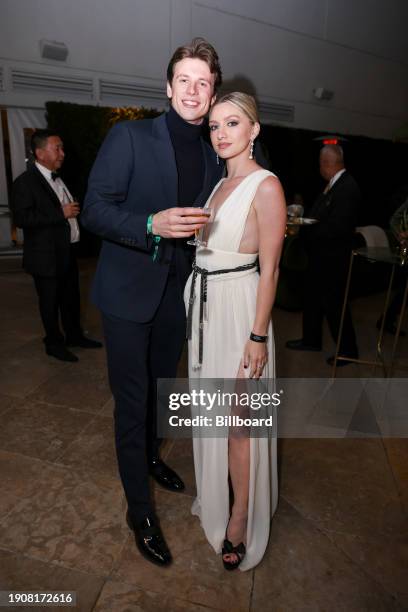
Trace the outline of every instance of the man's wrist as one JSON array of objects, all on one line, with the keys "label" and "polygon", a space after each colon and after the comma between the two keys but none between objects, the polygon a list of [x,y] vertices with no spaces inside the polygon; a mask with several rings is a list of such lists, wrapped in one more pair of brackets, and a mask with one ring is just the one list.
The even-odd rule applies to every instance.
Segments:
[{"label": "man's wrist", "polygon": [[148,236],[153,236],[153,219],[154,215],[153,213],[148,216],[147,221],[146,232]]},{"label": "man's wrist", "polygon": [[147,236],[148,236],[152,237],[154,245],[154,248],[152,256],[153,261],[155,261],[157,257],[158,253],[159,243],[161,239],[160,235],[155,235],[153,232],[153,221],[154,213],[153,213],[148,216],[147,221],[146,230]]}]

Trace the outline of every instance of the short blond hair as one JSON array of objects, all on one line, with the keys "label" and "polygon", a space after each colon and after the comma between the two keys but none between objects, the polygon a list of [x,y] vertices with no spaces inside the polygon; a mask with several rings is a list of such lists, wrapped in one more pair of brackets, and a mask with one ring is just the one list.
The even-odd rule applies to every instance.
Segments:
[{"label": "short blond hair", "polygon": [[248,94],[241,92],[232,92],[222,96],[218,99],[217,99],[212,108],[220,104],[225,103],[230,103],[234,105],[242,111],[248,118],[252,124],[259,123],[258,108],[254,97]]}]

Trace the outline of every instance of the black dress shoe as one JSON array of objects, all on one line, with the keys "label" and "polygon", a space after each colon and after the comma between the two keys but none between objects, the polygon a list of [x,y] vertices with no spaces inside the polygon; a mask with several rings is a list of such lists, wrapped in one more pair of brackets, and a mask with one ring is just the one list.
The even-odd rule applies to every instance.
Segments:
[{"label": "black dress shoe", "polygon": [[168,490],[178,492],[184,490],[185,486],[181,478],[159,458],[155,458],[149,461],[149,472],[156,482]]},{"label": "black dress shoe", "polygon": [[[341,367],[354,363],[353,359],[357,359],[359,355],[339,355],[337,360],[336,367]],[[335,357],[334,355],[330,357],[326,361],[328,365],[333,366],[335,361]],[[340,360],[339,357],[343,357]]]},{"label": "black dress shoe", "polygon": [[49,345],[45,348],[47,355],[52,356],[59,360],[69,362],[78,362],[78,357],[71,352],[63,345]]},{"label": "black dress shoe", "polygon": [[72,339],[67,338],[66,342],[66,346],[73,347],[77,347],[89,349],[94,349],[104,347],[102,343],[89,338],[85,336],[80,336],[80,337]]},{"label": "black dress shoe", "polygon": [[134,533],[136,545],[144,558],[153,563],[160,566],[167,566],[172,562],[172,558],[160,528],[156,520],[151,516],[146,516],[142,522],[137,527],[132,521],[128,510],[126,516],[126,520],[129,527]]},{"label": "black dress shoe", "polygon": [[291,349],[289,350],[308,351],[312,351],[317,352],[321,351],[321,346],[312,345],[306,344],[304,343],[302,338],[300,339],[286,341],[286,348]]}]

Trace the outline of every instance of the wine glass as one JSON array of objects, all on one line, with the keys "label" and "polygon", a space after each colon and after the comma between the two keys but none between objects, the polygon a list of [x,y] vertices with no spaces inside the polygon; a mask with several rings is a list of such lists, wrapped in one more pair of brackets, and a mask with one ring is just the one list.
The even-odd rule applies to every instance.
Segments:
[{"label": "wine glass", "polygon": [[289,205],[287,208],[287,213],[288,217],[297,219],[303,217],[304,211],[304,209],[302,205],[294,203],[294,204]]},{"label": "wine glass", "polygon": [[285,236],[293,236],[298,234],[299,230],[299,225],[301,224],[304,211],[304,209],[302,205],[295,203],[287,206],[287,222]]},{"label": "wine glass", "polygon": [[[199,238],[200,234],[205,226],[195,230],[194,238],[187,241],[187,244],[193,246],[197,247],[202,246],[207,246],[207,242],[202,240]],[[197,212],[190,215],[189,216],[195,217],[199,217],[206,216],[210,219],[212,212],[210,208],[204,208],[202,209],[197,209]]]}]

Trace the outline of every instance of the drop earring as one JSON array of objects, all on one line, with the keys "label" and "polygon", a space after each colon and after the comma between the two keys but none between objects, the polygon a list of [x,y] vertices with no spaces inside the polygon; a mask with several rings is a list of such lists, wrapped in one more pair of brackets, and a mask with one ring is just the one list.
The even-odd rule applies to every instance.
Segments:
[{"label": "drop earring", "polygon": [[216,157],[217,165],[219,165],[220,164],[219,159],[218,153],[217,152]]},{"label": "drop earring", "polygon": [[254,149],[254,142],[252,139],[250,142],[250,148],[249,159],[254,159],[253,151]]}]

